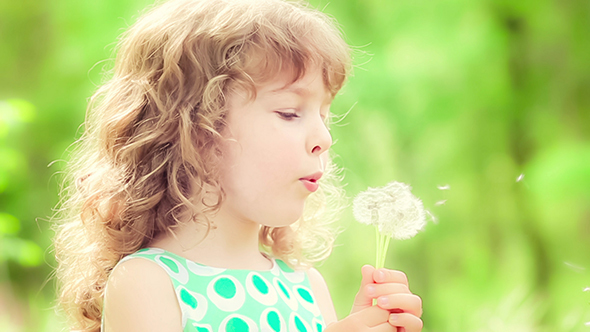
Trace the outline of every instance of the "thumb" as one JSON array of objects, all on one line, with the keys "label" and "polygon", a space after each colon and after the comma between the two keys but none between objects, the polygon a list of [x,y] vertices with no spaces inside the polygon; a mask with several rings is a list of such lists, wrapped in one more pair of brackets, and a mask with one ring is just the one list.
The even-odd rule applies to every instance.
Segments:
[{"label": "thumb", "polygon": [[364,265],[361,269],[362,278],[360,287],[358,292],[355,298],[351,314],[372,306],[373,299],[367,292],[367,285],[376,283],[373,278],[373,274],[376,269],[370,265]]}]

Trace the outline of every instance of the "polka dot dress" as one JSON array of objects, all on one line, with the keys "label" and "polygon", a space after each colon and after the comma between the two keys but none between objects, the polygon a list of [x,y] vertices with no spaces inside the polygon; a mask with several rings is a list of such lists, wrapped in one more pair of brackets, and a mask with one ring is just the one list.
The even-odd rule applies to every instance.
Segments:
[{"label": "polka dot dress", "polygon": [[324,323],[305,272],[293,270],[282,261],[273,259],[273,266],[271,270],[265,271],[236,270],[215,268],[199,264],[159,248],[146,248],[124,258],[122,261],[141,257],[153,261],[163,268],[171,278],[182,313],[183,331],[217,332],[322,332]]}]

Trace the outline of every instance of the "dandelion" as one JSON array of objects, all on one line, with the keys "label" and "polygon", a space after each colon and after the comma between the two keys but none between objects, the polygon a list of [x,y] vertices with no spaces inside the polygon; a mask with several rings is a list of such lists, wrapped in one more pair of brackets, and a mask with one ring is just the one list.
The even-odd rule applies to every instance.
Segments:
[{"label": "dandelion", "polygon": [[365,191],[358,194],[353,201],[353,214],[356,220],[361,223],[375,226],[377,239],[377,258],[376,267],[379,268],[384,266],[388,246],[391,238],[398,239],[408,239],[414,236],[424,227],[426,211],[424,210],[422,201],[411,194],[411,186],[398,182],[392,182],[385,186],[380,188],[369,188]]}]

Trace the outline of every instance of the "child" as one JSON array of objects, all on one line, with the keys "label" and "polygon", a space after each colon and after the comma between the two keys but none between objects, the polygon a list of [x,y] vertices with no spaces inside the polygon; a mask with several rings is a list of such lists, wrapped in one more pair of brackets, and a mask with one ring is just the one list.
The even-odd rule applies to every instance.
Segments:
[{"label": "child", "polygon": [[61,288],[60,299],[76,331],[94,331],[421,331],[421,299],[409,291],[406,276],[400,272],[363,266],[361,285],[350,315],[338,322],[324,278],[310,265],[328,256],[335,236],[328,225],[341,195],[335,168],[327,154],[332,142],[328,129],[330,103],[346,79],[350,64],[349,49],[327,16],[300,4],[275,0],[173,0],[152,9],[127,31],[120,43],[113,76],[91,99],[85,131],[68,172],[70,184],[55,242]]}]

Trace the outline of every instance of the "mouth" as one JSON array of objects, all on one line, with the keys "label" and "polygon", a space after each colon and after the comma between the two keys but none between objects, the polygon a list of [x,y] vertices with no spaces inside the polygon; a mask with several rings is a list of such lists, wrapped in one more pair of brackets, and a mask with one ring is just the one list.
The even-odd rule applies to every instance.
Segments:
[{"label": "mouth", "polygon": [[309,176],[302,178],[299,179],[308,190],[312,192],[316,192],[319,187],[318,180],[322,177],[323,173],[321,172],[317,172]]},{"label": "mouth", "polygon": [[310,191],[311,192],[316,192],[319,187],[319,185],[316,180],[300,179],[301,183],[302,182],[306,189]]},{"label": "mouth", "polygon": [[301,180],[306,180],[315,183],[322,177],[323,173],[321,172],[317,172],[311,175],[300,179]]}]

